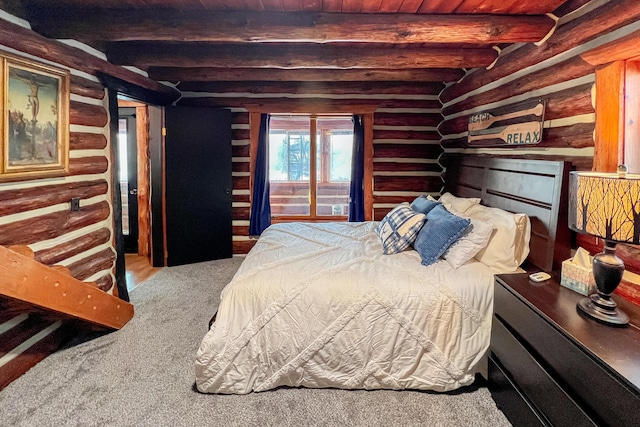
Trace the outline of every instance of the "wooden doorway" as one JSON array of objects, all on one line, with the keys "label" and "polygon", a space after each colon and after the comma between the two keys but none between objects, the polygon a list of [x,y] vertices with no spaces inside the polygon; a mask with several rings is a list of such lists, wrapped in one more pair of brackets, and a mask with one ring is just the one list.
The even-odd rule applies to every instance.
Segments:
[{"label": "wooden doorway", "polygon": [[[127,128],[131,131],[125,134],[132,138],[134,142],[124,143],[123,147],[134,148],[130,150],[119,149],[121,157],[119,164],[127,164],[128,177],[125,181],[127,185],[120,185],[121,197],[123,207],[122,214],[125,249],[128,255],[140,257],[136,263],[135,269],[140,269],[140,259],[145,259],[148,265],[151,266],[151,242],[150,189],[149,130],[149,118],[148,105],[142,102],[123,99],[118,99],[119,117],[127,122]],[[129,262],[125,262],[128,274],[130,269]],[[122,153],[128,151],[128,156]],[[126,257],[127,261],[132,258]],[[130,275],[126,274],[128,280]]]}]

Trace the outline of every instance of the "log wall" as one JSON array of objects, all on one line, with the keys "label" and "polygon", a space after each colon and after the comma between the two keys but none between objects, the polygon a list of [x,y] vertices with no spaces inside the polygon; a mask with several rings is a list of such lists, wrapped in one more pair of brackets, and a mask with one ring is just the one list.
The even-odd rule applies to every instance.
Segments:
[{"label": "log wall", "polygon": [[[116,254],[113,241],[111,167],[106,91],[96,77],[83,70],[71,68],[65,63],[59,63],[18,50],[16,46],[8,46],[0,43],[0,53],[21,57],[70,70],[69,175],[62,177],[0,183],[0,246],[27,244],[35,254],[36,259],[44,264],[65,266],[71,275],[82,281],[95,283],[100,289],[111,292],[115,284],[114,265]],[[0,365],[0,389],[28,369],[72,336],[71,326],[60,327],[63,323],[31,308],[0,297],[0,324],[6,321],[17,322],[16,326],[2,336],[1,354],[20,346],[31,345],[27,351]],[[74,197],[80,198],[80,211],[70,212],[70,200]],[[3,32],[13,26],[2,20]],[[28,28],[21,27],[20,34],[32,34]],[[51,46],[63,44],[51,41]]]},{"label": "log wall", "polygon": [[[585,7],[560,17],[559,26],[547,41],[538,46],[532,43],[512,45],[504,50],[493,67],[472,70],[457,83],[446,88],[441,95],[444,119],[438,128],[442,136],[442,145],[446,153],[469,153],[499,156],[571,160],[579,170],[590,170],[593,163],[595,119],[594,98],[595,69],[581,58],[581,54],[598,46],[624,36],[639,27],[640,3],[628,1],[620,1],[605,4],[597,9]],[[466,146],[468,117],[473,114],[507,108],[522,102],[543,99],[547,101],[542,142],[534,146],[499,148],[470,148]]]},{"label": "log wall", "polygon": [[395,82],[312,82],[280,84],[251,84],[243,85],[236,82],[201,84],[195,82],[182,84],[178,87],[184,93],[178,105],[193,105],[230,108],[233,113],[232,137],[233,153],[233,239],[234,253],[247,253],[255,242],[248,235],[250,212],[250,140],[249,105],[275,103],[281,106],[286,102],[294,106],[328,103],[342,107],[352,105],[375,105],[373,132],[373,198],[374,218],[379,220],[394,206],[403,201],[410,201],[422,193],[438,195],[443,185],[441,177],[442,169],[437,160],[442,152],[436,127],[442,119],[439,96],[444,84],[399,84]]},{"label": "log wall", "polygon": [[[108,116],[105,106],[105,91],[94,77],[76,74],[71,70],[73,77],[71,81],[69,175],[64,177],[0,183],[0,245],[27,244],[35,253],[37,259],[48,265],[57,264],[68,266],[81,264],[86,260],[91,260],[92,268],[82,270],[82,277],[74,276],[82,280],[99,282],[105,291],[111,290],[114,280],[112,269],[115,252],[112,242],[112,229],[110,148],[108,142]],[[80,211],[70,212],[70,200],[75,197],[80,198]],[[95,87],[90,93],[86,87]],[[71,269],[73,273],[79,269]]]},{"label": "log wall", "polygon": [[[528,44],[514,45],[504,50],[493,67],[486,69],[473,69],[459,82],[446,88],[441,95],[444,119],[438,128],[442,136],[442,145],[446,157],[461,153],[483,154],[497,156],[568,160],[579,170],[591,170],[594,156],[595,104],[595,68],[583,60],[579,55],[640,30],[640,2],[628,0],[607,2],[594,9],[595,2],[562,17],[553,35],[542,45]],[[547,102],[542,143],[534,146],[499,148],[470,148],[466,146],[468,119],[470,115],[496,109],[506,109],[519,103],[544,98]],[[640,304],[640,271],[637,267],[638,248],[619,246],[618,253],[625,257],[628,266],[623,283],[618,289],[626,296],[635,295],[631,300]],[[584,239],[578,239],[578,244],[597,252],[597,245],[588,245]]]}]

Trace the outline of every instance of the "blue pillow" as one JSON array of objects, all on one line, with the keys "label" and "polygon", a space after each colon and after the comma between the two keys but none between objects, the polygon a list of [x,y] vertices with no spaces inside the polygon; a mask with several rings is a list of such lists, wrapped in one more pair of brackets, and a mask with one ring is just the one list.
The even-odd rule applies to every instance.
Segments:
[{"label": "blue pillow", "polygon": [[470,223],[469,219],[459,217],[451,213],[442,205],[438,205],[431,209],[427,215],[427,219],[414,242],[414,247],[421,256],[423,265],[430,265],[437,261],[440,256],[444,254],[451,244],[463,235]]},{"label": "blue pillow", "polygon": [[420,213],[427,214],[436,206],[441,203],[434,200],[429,200],[424,196],[420,196],[411,203],[410,207],[416,212]]}]

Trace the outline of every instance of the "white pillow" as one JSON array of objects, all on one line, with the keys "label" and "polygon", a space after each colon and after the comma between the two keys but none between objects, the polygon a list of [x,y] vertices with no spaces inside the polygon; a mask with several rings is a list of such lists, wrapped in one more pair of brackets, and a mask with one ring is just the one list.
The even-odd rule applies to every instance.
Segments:
[{"label": "white pillow", "polygon": [[443,256],[454,268],[458,268],[473,258],[481,250],[486,247],[491,237],[494,228],[492,222],[471,218],[471,225],[470,230],[467,234],[463,236],[450,246]]},{"label": "white pillow", "polygon": [[497,208],[491,208],[476,204],[465,211],[465,215],[472,219],[477,219],[490,222],[494,225],[494,230],[487,245],[476,254],[475,258],[486,265],[501,272],[515,272],[529,254],[530,228],[530,222],[528,216],[524,214],[513,214]]},{"label": "white pillow", "polygon": [[465,213],[467,209],[473,206],[480,204],[480,198],[464,198],[455,196],[448,192],[446,192],[437,200],[444,205],[447,210],[452,211],[456,211],[460,213]]}]

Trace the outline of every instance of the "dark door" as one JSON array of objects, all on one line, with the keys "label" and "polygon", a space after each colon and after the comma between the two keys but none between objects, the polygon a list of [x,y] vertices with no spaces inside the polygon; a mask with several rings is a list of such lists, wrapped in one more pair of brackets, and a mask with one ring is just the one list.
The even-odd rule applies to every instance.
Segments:
[{"label": "dark door", "polygon": [[231,257],[232,253],[232,193],[231,114],[229,110],[194,107],[166,107],[165,112],[165,174],[167,266],[178,265]]},{"label": "dark door", "polygon": [[139,232],[138,221],[137,154],[137,142],[135,108],[119,108],[119,137],[120,169],[119,173],[120,187],[122,198],[122,218],[125,252],[130,253],[137,253]]}]

